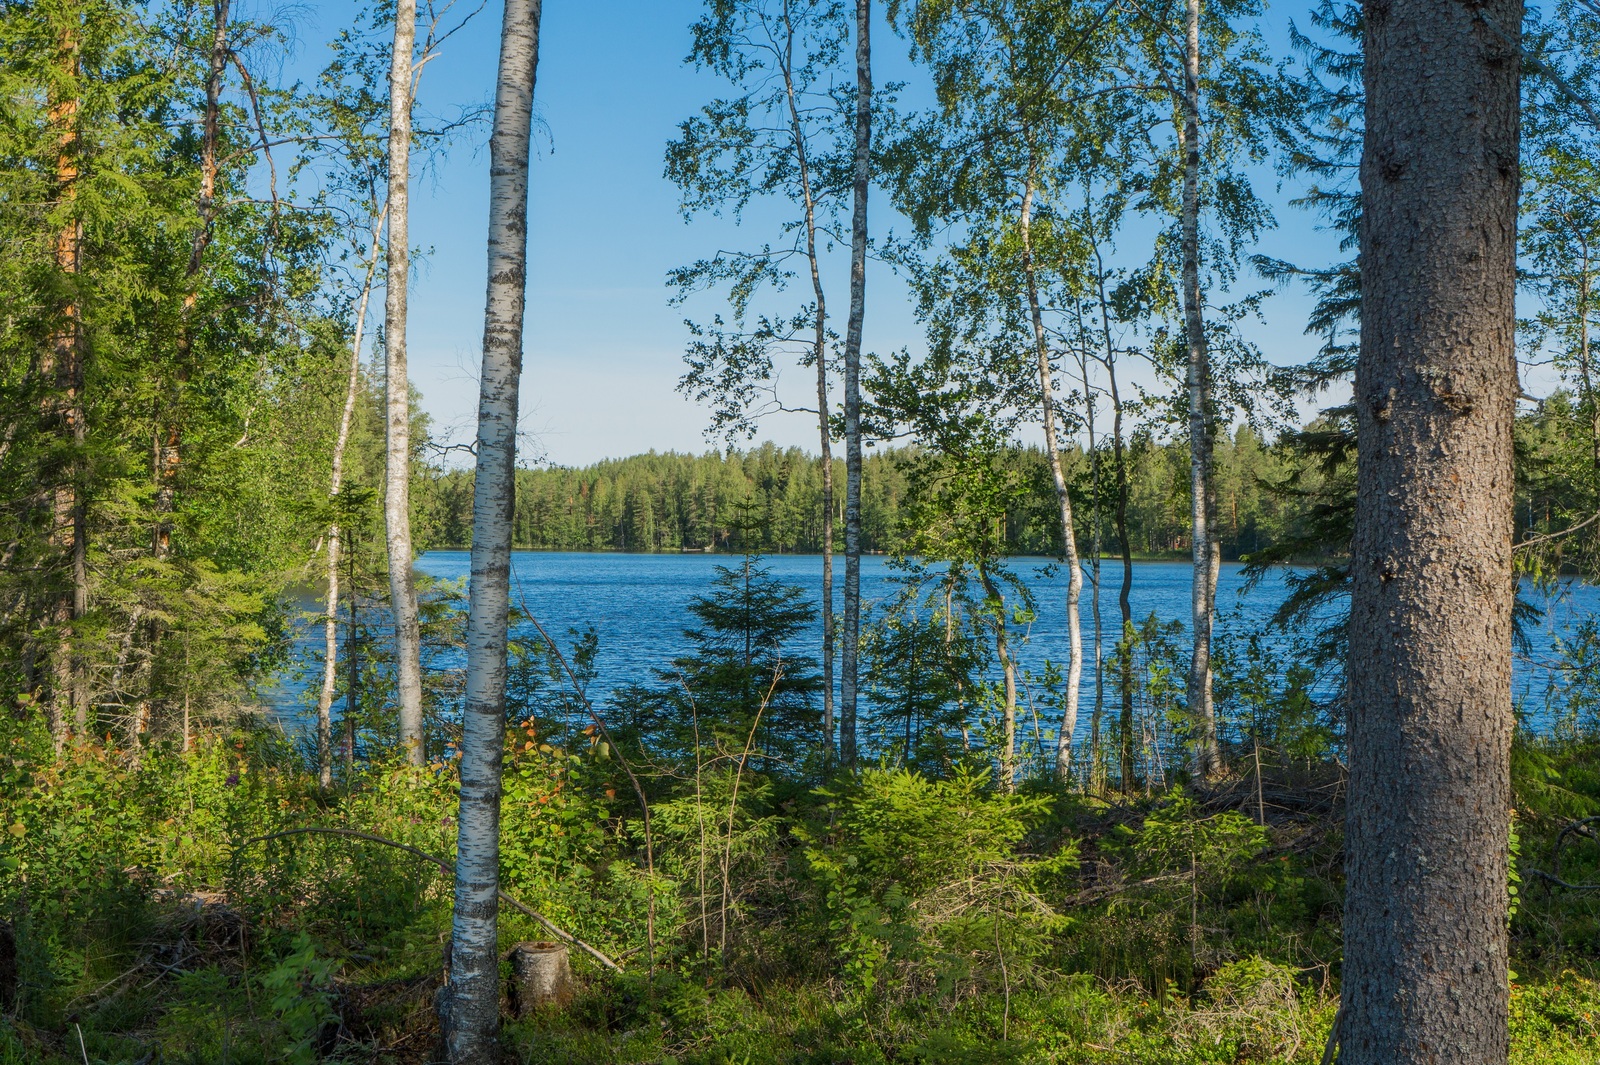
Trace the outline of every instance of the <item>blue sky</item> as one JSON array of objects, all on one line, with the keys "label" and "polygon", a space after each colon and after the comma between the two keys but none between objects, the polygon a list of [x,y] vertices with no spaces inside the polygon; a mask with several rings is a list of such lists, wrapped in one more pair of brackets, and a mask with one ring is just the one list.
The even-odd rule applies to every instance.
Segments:
[{"label": "blue sky", "polygon": [[[683,64],[699,0],[545,0],[536,104],[542,125],[530,199],[530,273],[522,403],[526,454],[569,466],[653,449],[704,450],[708,413],[673,390],[682,371],[685,314],[707,317],[718,308],[705,299],[687,309],[668,305],[667,270],[723,248],[759,241],[760,212],[750,218],[746,235],[714,218],[681,219],[676,189],[663,176],[663,151],[679,122],[725,88],[718,78]],[[412,376],[439,435],[470,440],[476,408],[475,368],[480,350],[487,216],[486,130],[456,145],[412,189],[412,238],[423,249],[412,290],[410,340]],[[492,0],[425,71],[419,107],[439,115],[492,97],[501,2]],[[902,284],[881,264],[870,271],[865,345],[871,350],[918,349],[921,337]],[[1333,239],[1286,202],[1297,189],[1276,190],[1270,173],[1259,190],[1275,205],[1280,226],[1263,240],[1260,250],[1298,261],[1329,261],[1336,254]],[[1267,301],[1268,324],[1251,332],[1273,362],[1302,361],[1316,345],[1301,334],[1309,302],[1300,293],[1284,293]],[[327,59],[325,42],[356,10],[351,0],[326,0],[297,17],[294,70],[313,71]],[[881,27],[875,38],[875,81],[907,81],[903,100],[927,101],[926,78],[906,60],[906,43]],[[764,425],[762,437],[815,450],[815,422],[803,415],[775,416]],[[1270,7],[1261,29],[1273,47],[1282,47],[1290,18],[1304,22],[1304,2]],[[872,207],[874,237],[887,234],[897,221],[881,194]],[[830,306],[842,312],[848,294],[842,275],[830,277]]]}]

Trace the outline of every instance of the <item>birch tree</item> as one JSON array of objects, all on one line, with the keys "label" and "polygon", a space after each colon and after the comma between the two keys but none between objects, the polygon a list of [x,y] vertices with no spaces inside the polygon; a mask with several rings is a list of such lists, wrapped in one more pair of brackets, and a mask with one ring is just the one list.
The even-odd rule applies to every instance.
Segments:
[{"label": "birch tree", "polygon": [[[941,111],[897,152],[904,164],[897,183],[897,195],[927,242],[939,223],[959,222],[971,232],[951,253],[951,269],[927,276],[940,279],[923,293],[924,316],[946,315],[953,323],[935,329],[971,340],[983,329],[1007,333],[1018,354],[992,370],[1014,378],[1007,401],[1030,408],[1043,432],[1068,583],[1066,598],[1068,670],[1054,761],[1056,774],[1064,779],[1070,771],[1083,674],[1083,642],[1079,607],[1083,584],[1072,499],[1063,457],[1066,424],[1057,380],[1063,325],[1046,320],[1061,315],[1072,300],[1062,290],[1082,256],[1063,208],[1069,188],[1061,188],[1070,144],[1093,127],[1077,97],[1089,96],[1091,65],[1110,39],[1107,13],[1027,0],[988,0],[970,5],[906,4],[905,24],[917,51],[933,70]],[[966,291],[987,292],[987,300],[948,296],[950,279],[963,276]]]},{"label": "birch tree", "polygon": [[1159,238],[1156,271],[1176,270],[1174,299],[1181,328],[1183,411],[1190,451],[1191,651],[1186,688],[1196,772],[1211,778],[1223,769],[1213,697],[1212,647],[1221,552],[1216,533],[1216,495],[1213,454],[1221,410],[1254,406],[1243,379],[1263,361],[1229,326],[1256,306],[1254,297],[1224,308],[1213,298],[1235,281],[1243,247],[1272,222],[1271,213],[1255,195],[1241,169],[1265,160],[1271,135],[1296,109],[1293,92],[1268,57],[1253,23],[1261,14],[1257,0],[1220,0],[1202,7],[1200,0],[1184,0],[1180,13],[1171,2],[1134,4],[1139,15],[1130,25],[1140,43],[1121,57],[1123,91],[1144,97],[1151,109],[1142,121],[1154,125],[1168,120],[1174,136],[1169,150],[1151,141],[1146,207],[1168,212],[1177,228]]},{"label": "birch tree", "polygon": [[[410,249],[385,248],[385,228],[405,245],[407,223],[390,221],[389,198],[393,185],[407,186],[392,164],[396,123],[405,127],[399,171],[408,173],[411,147],[420,134],[411,127],[411,115],[423,67],[437,52],[438,44],[465,24],[465,19],[445,29],[442,17],[450,6],[428,8],[427,31],[419,53],[415,48],[416,6],[401,4],[388,47],[381,46],[359,23],[341,32],[332,44],[336,56],[320,77],[321,92],[313,105],[318,113],[323,159],[306,152],[299,165],[325,175],[314,208],[359,224],[359,245],[343,250],[341,258],[359,254],[354,278],[352,335],[343,404],[332,446],[329,493],[333,513],[326,534],[323,679],[318,699],[319,770],[324,788],[331,785],[331,711],[339,668],[337,621],[342,591],[339,564],[346,530],[340,524],[352,513],[349,501],[342,498],[345,462],[360,386],[369,304],[387,251],[386,366],[390,380],[405,378],[405,283]],[[409,560],[410,398],[401,396],[397,412],[395,389],[386,389],[387,427],[393,429],[397,413],[404,442],[398,462],[393,448],[385,448],[386,519],[395,515],[398,496],[398,520],[385,526],[405,535],[387,539],[386,548],[405,540],[400,557]],[[403,637],[395,642],[402,699],[398,738],[414,765],[421,751],[419,646],[407,652]],[[390,558],[391,600],[397,604],[410,594],[413,637],[419,636],[409,561],[402,566],[406,588],[395,591],[396,566]],[[403,98],[408,101],[397,116],[394,83],[395,47],[420,56],[415,64],[406,59]],[[405,673],[411,672],[415,698],[408,713]],[[450,130],[424,129],[420,135],[437,141]],[[381,25],[382,13],[368,10],[367,16]],[[388,58],[389,76],[384,79],[379,63]],[[471,122],[470,112],[452,126]],[[394,609],[397,627],[404,611]],[[386,445],[395,442],[386,429]]]},{"label": "birch tree", "polygon": [[[379,134],[381,100],[372,49],[357,28],[348,28],[331,43],[336,57],[319,76],[320,93],[313,104],[326,131],[327,159],[320,168],[326,176],[316,206],[333,216],[345,216],[360,224],[340,256],[360,255],[351,283],[353,311],[343,395],[329,460],[328,493],[329,515],[324,544],[323,674],[318,694],[316,727],[319,782],[324,789],[333,786],[333,708],[340,667],[338,624],[343,592],[340,569],[348,524],[354,513],[345,487],[345,469],[362,383],[361,363],[367,331],[368,312],[384,250],[383,239],[387,213],[386,184],[386,148]],[[317,162],[307,157],[301,164],[309,168]],[[349,695],[355,701],[354,670]]]},{"label": "birch tree", "polygon": [[[729,325],[718,314],[709,325],[690,323],[692,337],[679,390],[713,406],[713,432],[727,439],[753,436],[763,416],[791,410],[777,393],[778,360],[793,357],[814,372],[821,475],[823,733],[830,748],[834,742],[835,613],[833,609],[835,500],[829,367],[832,341],[823,276],[832,225],[842,208],[839,182],[828,177],[842,167],[845,149],[844,102],[832,83],[846,37],[843,5],[837,0],[748,0],[714,4],[693,27],[694,47],[688,60],[733,84],[737,95],[714,100],[680,126],[680,134],[667,149],[666,173],[683,191],[683,215],[731,213],[738,222],[755,200],[780,200],[795,213],[782,223],[779,239],[748,251],[722,252],[671,273],[680,303],[697,291],[726,286],[733,320]],[[795,261],[810,288],[810,303],[786,314],[768,310],[770,296],[787,288],[796,274]],[[837,729],[853,753],[853,725]],[[849,505],[847,488],[847,626],[848,630]],[[852,316],[857,302],[852,272]],[[854,662],[846,635],[846,662]],[[856,526],[859,540],[859,483]]]},{"label": "birch tree", "polygon": [[[338,623],[340,599],[340,562],[342,535],[341,521],[337,516],[328,526],[325,563],[324,640],[323,675],[318,695],[317,722],[319,781],[324,789],[332,787],[332,706],[336,691],[338,667]],[[360,388],[362,352],[367,314],[381,250],[381,234],[385,211],[380,208],[372,222],[370,243],[357,299],[344,397],[332,452],[329,494],[337,512],[344,481],[344,463]]]},{"label": "birch tree", "polygon": [[1197,723],[1196,770],[1203,779],[1216,775],[1222,768],[1213,697],[1211,655],[1216,593],[1221,553],[1215,530],[1216,494],[1212,467],[1216,421],[1211,379],[1212,371],[1200,281],[1199,188],[1201,161],[1200,122],[1200,0],[1186,0],[1180,145],[1183,155],[1181,207],[1181,283],[1186,356],[1190,460],[1192,587],[1191,600],[1192,650],[1187,690],[1190,713]]},{"label": "birch tree", "polygon": [[850,304],[844,351],[844,418],[846,466],[844,622],[841,697],[841,757],[847,768],[855,766],[857,754],[858,661],[860,646],[861,486],[862,471],[861,380],[862,333],[865,308],[868,198],[871,175],[872,145],[871,0],[855,0],[855,61],[856,83],[852,178]]},{"label": "birch tree", "polygon": [[1358,483],[1350,630],[1349,759],[1341,1063],[1396,1065],[1451,1059],[1492,1065],[1508,1060],[1508,854],[1511,734],[1513,423],[1518,385],[1515,358],[1520,34],[1524,9],[1518,0],[1495,0],[1470,8],[1434,0],[1397,0],[1367,11],[1364,34],[1365,136],[1361,164],[1361,341],[1354,391],[1358,420]]},{"label": "birch tree", "polygon": [[1525,95],[1523,131],[1524,222],[1520,239],[1527,285],[1538,304],[1526,319],[1525,350],[1550,359],[1571,394],[1573,446],[1570,457],[1553,476],[1581,487],[1576,504],[1551,507],[1537,534],[1520,546],[1518,565],[1524,571],[1547,577],[1577,567],[1589,574],[1600,568],[1600,540],[1594,519],[1600,515],[1600,376],[1595,341],[1597,312],[1600,308],[1600,4],[1592,0],[1565,0],[1553,6],[1540,26],[1536,12],[1530,12],[1523,51],[1536,53],[1534,71],[1543,76],[1530,79]]},{"label": "birch tree", "polygon": [[417,10],[416,0],[397,0],[389,82],[387,281],[385,291],[386,470],[384,508],[392,616],[394,621],[396,679],[399,704],[399,740],[411,764],[421,766],[425,761],[420,653],[420,626],[414,574],[410,511],[410,404],[407,349],[407,300],[410,268],[409,249],[409,190]]},{"label": "birch tree", "polygon": [[947,653],[954,650],[956,603],[969,606],[971,628],[991,642],[1000,671],[999,690],[986,689],[999,721],[991,721],[999,786],[1008,792],[1016,787],[1020,768],[1018,714],[1020,668],[1010,629],[1018,612],[1030,614],[1034,605],[1029,589],[1004,563],[1006,517],[1021,507],[1031,488],[1014,459],[1019,420],[1006,395],[1006,382],[982,371],[985,360],[941,350],[914,364],[904,351],[891,363],[876,362],[872,382],[877,417],[901,427],[921,445],[908,473],[905,534],[897,549],[904,557],[946,564],[944,621]]},{"label": "birch tree", "polygon": [[487,290],[477,438],[467,642],[468,659],[461,748],[457,855],[449,974],[439,1002],[445,1046],[452,1065],[476,1065],[498,1057],[499,981],[498,913],[501,768],[504,746],[510,568],[518,410],[527,268],[527,222],[533,104],[542,0],[507,0],[504,11],[491,143]]}]

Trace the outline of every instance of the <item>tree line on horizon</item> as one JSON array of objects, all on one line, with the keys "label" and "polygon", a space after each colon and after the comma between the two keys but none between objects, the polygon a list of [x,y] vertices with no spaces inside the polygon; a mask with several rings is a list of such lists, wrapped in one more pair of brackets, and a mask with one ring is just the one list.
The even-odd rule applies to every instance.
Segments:
[{"label": "tree line on horizon", "polygon": [[[821,549],[821,491],[817,457],[801,448],[766,445],[701,453],[653,452],[577,466],[542,466],[517,470],[512,542],[515,549],[561,551],[818,553]],[[1332,525],[1354,509],[1348,454],[1328,454],[1332,423],[1322,420],[1268,442],[1246,423],[1219,437],[1215,450],[1220,544],[1224,559],[1319,564],[1340,559],[1345,549]],[[1516,521],[1520,539],[1559,528],[1564,516],[1582,510],[1588,491],[1569,444],[1581,409],[1571,393],[1559,392],[1518,418]],[[1177,557],[1189,547],[1187,445],[1139,434],[1128,447],[1130,478],[1128,521],[1131,551],[1138,557]],[[893,554],[903,538],[911,473],[921,454],[915,446],[872,448],[863,462],[863,548],[872,553]],[[1003,516],[1006,555],[1061,556],[1047,456],[1035,445],[1018,445],[1008,454],[1028,488],[1015,509]],[[471,541],[471,471],[423,467],[417,473],[419,542],[425,550],[467,548]],[[1082,542],[1091,542],[1095,509],[1089,457],[1076,445],[1062,451]],[[1585,572],[1588,564],[1583,545],[1545,561],[1558,572]],[[1108,555],[1114,546],[1104,530],[1100,539]],[[835,534],[843,519],[835,506]]]},{"label": "tree line on horizon", "polygon": [[[584,467],[541,467],[517,470],[513,544],[516,549],[643,552],[693,550],[817,553],[822,549],[822,493],[818,458],[802,449],[765,444],[751,449],[693,454],[669,451],[604,460]],[[1280,541],[1296,509],[1283,492],[1272,489],[1291,474],[1292,453],[1266,445],[1249,426],[1242,426],[1218,446],[1218,468],[1223,485],[1224,553],[1230,560]],[[1130,449],[1133,477],[1129,511],[1133,551],[1142,556],[1179,553],[1187,546],[1186,487],[1180,474],[1187,457],[1181,444],[1160,444],[1142,436]],[[903,538],[911,473],[921,454],[915,447],[870,450],[863,462],[862,508],[863,550],[891,554]],[[1047,457],[1038,447],[1018,446],[1008,454],[1028,490],[1002,518],[1006,554],[1060,556],[1060,531],[1051,514],[1054,503]],[[431,547],[461,548],[470,545],[470,471],[434,472],[421,491]],[[1081,448],[1066,449],[1063,459],[1086,526],[1091,519],[1089,464]],[[833,517],[836,535],[844,517],[836,504]]]}]

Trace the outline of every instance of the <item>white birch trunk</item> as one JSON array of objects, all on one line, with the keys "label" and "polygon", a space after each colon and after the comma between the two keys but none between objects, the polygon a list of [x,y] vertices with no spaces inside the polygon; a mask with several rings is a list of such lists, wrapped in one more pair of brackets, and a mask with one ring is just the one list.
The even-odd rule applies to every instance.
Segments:
[{"label": "white birch trunk", "polygon": [[1080,316],[1079,324],[1081,346],[1078,359],[1084,390],[1086,420],[1085,424],[1091,468],[1092,501],[1091,512],[1091,549],[1090,572],[1094,675],[1094,699],[1091,717],[1088,779],[1095,790],[1099,790],[1098,776],[1101,769],[1101,735],[1104,709],[1103,634],[1101,607],[1103,538],[1103,513],[1101,507],[1101,464],[1097,446],[1096,405],[1088,355],[1090,341]]},{"label": "white birch trunk", "polygon": [[854,767],[857,753],[858,657],[860,636],[861,488],[862,466],[860,371],[866,280],[867,214],[870,168],[872,87],[870,38],[871,0],[856,0],[856,62],[857,86],[851,246],[850,303],[844,353],[844,395],[846,468],[844,617],[840,720],[841,761],[848,767]]},{"label": "white birch trunk", "polygon": [[1200,0],[1187,0],[1182,145],[1184,160],[1181,212],[1182,278],[1188,357],[1187,376],[1190,410],[1193,581],[1191,602],[1193,645],[1187,689],[1189,710],[1196,732],[1196,770],[1203,779],[1220,772],[1220,757],[1213,701],[1211,655],[1216,582],[1220,565],[1220,546],[1215,542],[1212,464],[1213,433],[1210,369],[1199,276],[1199,171],[1201,163],[1199,124],[1199,28]]},{"label": "white birch trunk", "polygon": [[[332,786],[332,736],[331,709],[335,693],[338,662],[337,622],[340,599],[340,579],[339,568],[342,530],[336,519],[329,527],[327,550],[326,578],[327,588],[324,621],[325,660],[317,713],[319,776],[321,786],[325,789]],[[343,466],[360,382],[360,355],[364,339],[365,322],[374,281],[385,209],[374,222],[363,285],[357,307],[346,392],[333,454],[330,481],[330,497],[337,498],[342,490]]]},{"label": "white birch trunk", "polygon": [[527,224],[532,112],[542,0],[505,0],[491,151],[488,269],[474,497],[460,793],[450,973],[439,1003],[446,1051],[452,1065],[469,1065],[498,1060],[499,987],[498,926],[499,828],[507,656],[510,554],[527,257]]},{"label": "white birch trunk", "polygon": [[815,302],[813,352],[816,368],[821,473],[822,549],[822,585],[821,594],[822,646],[823,732],[830,759],[835,747],[834,664],[835,628],[833,610],[833,523],[834,491],[831,428],[829,423],[830,403],[826,357],[826,298],[820,275],[814,195],[809,156],[794,83],[793,48],[795,33],[790,6],[785,2],[783,14],[786,35],[782,58],[782,71],[803,201],[807,256]]},{"label": "white birch trunk", "polygon": [[1057,496],[1064,554],[1069,576],[1066,607],[1068,626],[1069,664],[1062,722],[1058,733],[1054,766],[1058,779],[1065,781],[1070,777],[1073,740],[1077,723],[1083,664],[1080,604],[1082,583],[1071,502],[1062,464],[1056,428],[1052,375],[1031,244],[1031,219],[1035,188],[1031,172],[1024,187],[1020,215],[1024,273],[1038,369],[1042,415],[1047,454]]},{"label": "white birch trunk", "polygon": [[410,413],[407,344],[407,294],[409,275],[409,161],[414,93],[413,75],[416,23],[416,0],[397,0],[390,80],[390,111],[388,195],[389,219],[385,330],[386,376],[386,451],[385,510],[386,539],[395,640],[397,694],[399,701],[398,737],[410,764],[421,766],[425,758],[423,727],[419,616],[414,579],[409,493],[410,457]]}]

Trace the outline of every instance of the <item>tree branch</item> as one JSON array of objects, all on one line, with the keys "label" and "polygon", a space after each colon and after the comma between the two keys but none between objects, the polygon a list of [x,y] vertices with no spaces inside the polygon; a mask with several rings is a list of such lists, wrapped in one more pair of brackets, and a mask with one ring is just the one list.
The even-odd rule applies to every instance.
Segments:
[{"label": "tree branch", "polygon": [[[433,864],[452,877],[455,871],[452,864],[416,847],[373,834],[349,829],[312,826],[286,830],[244,840],[236,849],[254,844],[298,835],[319,834],[362,840],[402,850]],[[604,967],[614,971],[622,971],[618,964],[599,950],[562,929],[539,913],[500,889],[498,895],[501,900],[537,922],[559,939],[584,951]]]}]

